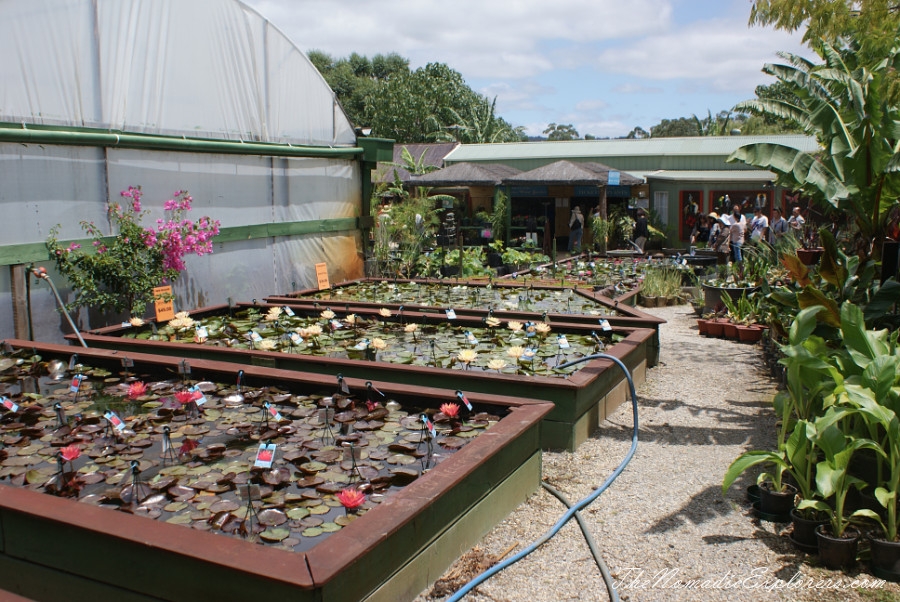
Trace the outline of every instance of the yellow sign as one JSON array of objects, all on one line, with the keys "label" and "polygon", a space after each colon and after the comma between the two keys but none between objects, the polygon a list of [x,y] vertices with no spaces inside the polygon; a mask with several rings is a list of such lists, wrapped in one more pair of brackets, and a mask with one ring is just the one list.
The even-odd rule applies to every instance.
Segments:
[{"label": "yellow sign", "polygon": [[172,297],[172,287],[168,285],[153,288],[153,293],[155,300],[155,310],[157,322],[163,322],[171,320],[175,318],[174,305],[174,300]]},{"label": "yellow sign", "polygon": [[315,264],[316,274],[318,286],[318,290],[322,290],[329,289],[330,286],[327,267],[327,263],[319,263]]}]

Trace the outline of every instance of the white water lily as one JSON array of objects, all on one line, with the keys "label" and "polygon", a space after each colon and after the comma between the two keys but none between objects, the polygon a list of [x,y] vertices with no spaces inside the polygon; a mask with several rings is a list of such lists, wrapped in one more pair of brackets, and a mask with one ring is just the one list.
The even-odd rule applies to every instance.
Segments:
[{"label": "white water lily", "polygon": [[328,309],[326,309],[320,313],[320,317],[326,320],[330,320],[335,318],[335,314],[332,310]]},{"label": "white water lily", "polygon": [[379,315],[386,318],[391,316],[392,315],[390,311],[386,308],[381,308],[379,311]]},{"label": "white water lily", "polygon": [[507,324],[509,329],[513,332],[517,332],[521,331],[523,326],[522,322],[511,320]]},{"label": "white water lily", "polygon": [[507,349],[506,353],[511,357],[517,359],[521,358],[525,351],[523,346],[512,346]]},{"label": "white water lily", "polygon": [[268,311],[265,317],[265,321],[275,321],[279,318],[282,313],[282,309],[279,307],[271,307]]},{"label": "white water lily", "polygon": [[476,360],[478,354],[476,350],[470,349],[465,349],[458,352],[457,359],[464,364],[468,364]]},{"label": "white water lily", "polygon": [[134,327],[139,327],[144,325],[144,320],[138,317],[134,317],[130,318],[129,323]]},{"label": "white water lily", "polygon": [[551,326],[544,322],[535,324],[535,328],[536,332],[542,335],[545,335],[551,331]]},{"label": "white water lily", "polygon": [[489,369],[496,370],[499,372],[508,365],[506,361],[502,359],[494,359],[487,363],[487,366]]},{"label": "white water lily", "polygon": [[371,347],[378,351],[381,351],[387,348],[387,342],[380,338],[375,338],[370,343]]},{"label": "white water lily", "polygon": [[257,344],[257,349],[265,351],[273,351],[276,347],[276,342],[270,339],[264,339]]},{"label": "white water lily", "polygon": [[496,327],[500,325],[501,324],[501,320],[495,317],[491,316],[491,317],[486,318],[485,322],[487,326],[492,327]]},{"label": "white water lily", "polygon": [[415,333],[418,329],[418,325],[415,323],[410,323],[404,326],[404,331],[408,333]]}]

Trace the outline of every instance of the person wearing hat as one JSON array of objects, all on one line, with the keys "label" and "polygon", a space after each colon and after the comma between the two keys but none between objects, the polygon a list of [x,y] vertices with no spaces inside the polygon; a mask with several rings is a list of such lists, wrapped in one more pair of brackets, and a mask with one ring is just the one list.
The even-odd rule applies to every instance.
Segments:
[{"label": "person wearing hat", "polygon": [[715,251],[717,255],[717,264],[722,265],[726,265],[730,254],[730,230],[727,224],[723,223],[722,220],[716,212],[710,212],[709,217],[712,222],[710,229],[709,240],[709,248]]}]

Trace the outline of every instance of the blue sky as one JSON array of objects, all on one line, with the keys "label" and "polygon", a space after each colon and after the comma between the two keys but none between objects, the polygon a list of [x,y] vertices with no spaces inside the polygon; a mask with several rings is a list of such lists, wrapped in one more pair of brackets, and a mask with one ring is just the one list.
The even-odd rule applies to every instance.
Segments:
[{"label": "blue sky", "polygon": [[750,0],[517,0],[496,3],[489,0],[418,1],[402,0],[244,0],[288,35],[301,50],[319,49],[339,58],[355,52],[369,56],[394,51],[409,59],[413,69],[433,61],[445,63],[461,73],[472,88],[497,100],[498,114],[514,125],[524,126],[530,135],[539,135],[549,123],[573,124],[581,135],[624,136],[636,125],[647,129],[664,119],[716,113],[753,96],[756,85],[773,81],[759,71],[766,62],[778,62],[777,50],[810,55],[800,40],[801,36],[748,25]]}]

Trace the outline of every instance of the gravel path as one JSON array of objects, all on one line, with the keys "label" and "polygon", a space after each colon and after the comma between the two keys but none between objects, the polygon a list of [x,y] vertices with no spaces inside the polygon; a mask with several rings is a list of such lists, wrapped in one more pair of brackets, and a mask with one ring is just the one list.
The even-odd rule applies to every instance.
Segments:
[{"label": "gravel path", "polygon": [[[775,420],[770,404],[777,387],[764,370],[759,347],[699,336],[689,305],[647,310],[668,321],[661,329],[661,364],[648,371],[647,381],[638,389],[640,429],[638,451],[624,473],[582,514],[618,586],[620,599],[645,601],[810,600],[883,602],[900,599],[900,586],[890,583],[869,591],[853,587],[853,579],[873,579],[864,563],[846,575],[819,568],[817,558],[795,550],[786,537],[785,526],[753,518],[743,490],[753,481],[746,476],[735,484],[724,499],[721,494],[722,475],[733,459],[746,449],[765,448],[775,443]],[[606,588],[575,520],[571,520],[552,541],[478,587],[465,601],[526,601],[607,600]],[[576,452],[544,453],[544,479],[574,502],[586,496],[608,476],[625,455],[631,442],[632,412],[630,403],[624,405]],[[514,554],[543,535],[566,510],[559,501],[542,488],[492,531],[476,546],[482,554],[501,554],[515,544]],[[708,580],[707,587],[679,588],[679,582]],[[445,599],[422,592],[416,602]],[[822,589],[822,579],[837,581],[830,589]],[[463,560],[450,570],[462,571]]]}]

